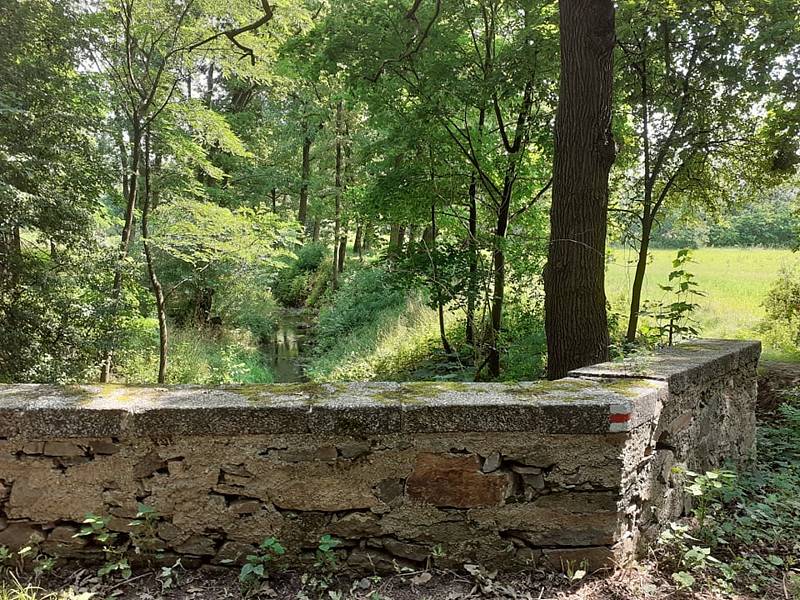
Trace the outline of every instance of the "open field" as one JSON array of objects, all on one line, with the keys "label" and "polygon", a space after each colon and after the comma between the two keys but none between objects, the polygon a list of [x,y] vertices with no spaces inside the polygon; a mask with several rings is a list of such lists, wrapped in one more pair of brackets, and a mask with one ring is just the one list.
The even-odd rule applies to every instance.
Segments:
[{"label": "open field", "polygon": [[[782,267],[800,264],[800,255],[784,249],[744,248],[704,248],[693,251],[694,263],[687,269],[694,274],[701,290],[708,295],[697,300],[701,307],[697,317],[703,337],[758,338],[758,324],[764,318],[763,300]],[[614,249],[607,273],[606,290],[608,298],[615,310],[627,315],[631,283],[635,269],[635,255],[628,249]],[[651,263],[648,268],[643,297],[656,300],[666,297],[666,293],[657,286],[667,282],[668,275],[672,268],[671,262],[677,251],[673,249],[656,249],[651,252]],[[765,348],[765,358],[787,358],[769,348]]]}]

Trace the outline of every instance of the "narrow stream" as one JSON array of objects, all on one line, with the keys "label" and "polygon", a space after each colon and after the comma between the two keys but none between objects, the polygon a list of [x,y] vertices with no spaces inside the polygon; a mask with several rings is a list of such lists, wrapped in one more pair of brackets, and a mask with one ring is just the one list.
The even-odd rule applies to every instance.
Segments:
[{"label": "narrow stream", "polygon": [[281,313],[276,331],[272,340],[264,343],[264,351],[269,365],[274,375],[274,382],[279,383],[303,382],[308,380],[304,371],[304,350],[307,346],[309,325],[307,312],[300,310],[284,309]]}]

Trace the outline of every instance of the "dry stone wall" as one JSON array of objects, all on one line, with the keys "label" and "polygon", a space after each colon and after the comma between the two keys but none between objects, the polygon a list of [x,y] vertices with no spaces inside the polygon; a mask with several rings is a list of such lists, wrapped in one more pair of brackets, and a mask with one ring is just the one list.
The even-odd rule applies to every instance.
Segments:
[{"label": "dry stone wall", "polygon": [[230,388],[0,385],[0,545],[16,548],[34,541],[49,555],[97,560],[101,550],[85,539],[73,537],[87,513],[109,517],[108,526],[125,540],[140,502],[154,508],[157,515],[150,547],[165,563],[179,557],[188,566],[239,563],[264,538],[275,535],[287,549],[286,564],[309,563],[320,537],[328,533],[344,541],[338,551],[343,564],[362,572],[419,566],[430,560],[446,567],[471,562],[507,569],[536,565],[561,568],[565,561],[587,561],[594,567],[631,555],[640,539],[647,539],[686,508],[680,475],[673,466],[704,470],[727,462],[744,466],[754,451],[754,402],[758,343],[705,340],[633,361],[597,365],[555,382],[508,384],[364,383],[341,385],[239,386]]}]

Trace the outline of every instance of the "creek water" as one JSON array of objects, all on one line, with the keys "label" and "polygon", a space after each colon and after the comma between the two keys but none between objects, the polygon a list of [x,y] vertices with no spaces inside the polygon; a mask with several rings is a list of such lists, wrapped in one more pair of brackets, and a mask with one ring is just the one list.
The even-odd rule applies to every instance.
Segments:
[{"label": "creek water", "polygon": [[308,380],[304,370],[304,352],[307,348],[309,337],[309,322],[307,312],[300,310],[284,309],[281,313],[276,330],[272,338],[263,344],[263,350],[273,374],[275,383],[284,383],[303,382]]}]

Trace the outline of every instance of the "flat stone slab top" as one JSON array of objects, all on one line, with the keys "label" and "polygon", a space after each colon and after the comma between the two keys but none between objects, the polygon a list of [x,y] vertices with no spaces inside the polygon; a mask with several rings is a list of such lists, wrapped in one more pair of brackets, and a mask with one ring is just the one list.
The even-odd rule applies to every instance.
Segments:
[{"label": "flat stone slab top", "polygon": [[165,386],[0,384],[0,437],[20,436],[33,438],[108,437],[145,436],[150,437],[309,433],[357,435],[452,432],[530,432],[546,434],[597,434],[629,431],[651,418],[668,392],[712,371],[731,367],[730,362],[759,355],[760,343],[699,340],[649,355],[575,370],[570,377],[551,382],[487,383],[435,382],[358,382],[342,384],[315,384],[237,385],[210,388],[188,385]]},{"label": "flat stone slab top", "polygon": [[701,339],[688,341],[672,347],[660,349],[657,354],[634,355],[618,362],[607,362],[574,370],[569,373],[570,377],[643,378],[667,382],[672,392],[678,392],[690,385],[721,372],[734,370],[738,364],[757,361],[761,351],[760,341],[735,340]]},{"label": "flat stone slab top", "polygon": [[286,384],[229,386],[210,388],[189,385],[171,386],[98,385],[62,386],[31,384],[0,385],[0,436],[19,436],[34,438],[158,436],[225,435],[309,433],[363,435],[409,432],[420,433],[450,432],[523,431],[551,434],[593,434],[623,431],[646,419],[666,392],[664,383],[637,378],[621,382],[567,377],[558,381],[513,383],[363,382],[340,384]]}]

